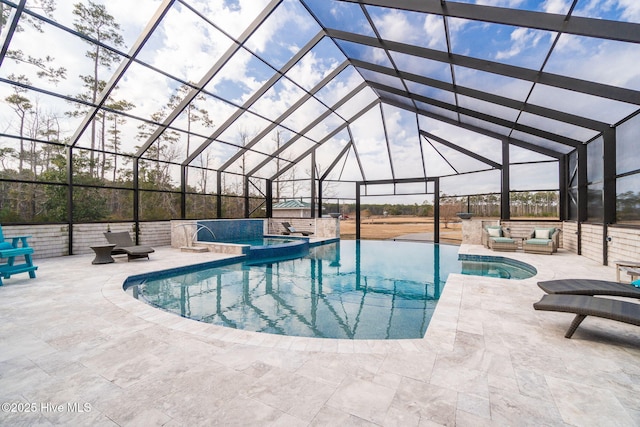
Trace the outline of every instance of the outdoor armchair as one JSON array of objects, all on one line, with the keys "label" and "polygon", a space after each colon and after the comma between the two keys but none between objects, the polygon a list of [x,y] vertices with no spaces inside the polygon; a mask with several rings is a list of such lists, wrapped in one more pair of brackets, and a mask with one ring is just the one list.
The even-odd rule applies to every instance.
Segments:
[{"label": "outdoor armchair", "polygon": [[534,228],[529,237],[523,241],[523,249],[525,253],[550,254],[556,252],[559,245],[559,229],[553,227],[549,228]]},{"label": "outdoor armchair", "polygon": [[482,241],[483,245],[495,251],[515,251],[517,248],[517,242],[511,237],[510,232],[507,228],[499,226],[487,226],[483,228]]}]

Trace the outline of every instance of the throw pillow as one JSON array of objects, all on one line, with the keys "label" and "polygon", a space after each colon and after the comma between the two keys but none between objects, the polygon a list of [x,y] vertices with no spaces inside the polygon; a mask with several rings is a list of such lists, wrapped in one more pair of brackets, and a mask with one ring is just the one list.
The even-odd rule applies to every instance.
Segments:
[{"label": "throw pillow", "polygon": [[487,228],[488,232],[488,235],[491,237],[501,237],[501,229],[499,228]]},{"label": "throw pillow", "polygon": [[0,250],[13,249],[13,247],[11,243],[7,242],[0,242]]},{"label": "throw pillow", "polygon": [[537,239],[549,239],[550,237],[550,230],[548,229],[537,229],[536,228],[534,237]]},{"label": "throw pillow", "polygon": [[636,280],[630,283],[634,286],[637,287],[639,287],[640,289],[640,279],[638,280]]}]

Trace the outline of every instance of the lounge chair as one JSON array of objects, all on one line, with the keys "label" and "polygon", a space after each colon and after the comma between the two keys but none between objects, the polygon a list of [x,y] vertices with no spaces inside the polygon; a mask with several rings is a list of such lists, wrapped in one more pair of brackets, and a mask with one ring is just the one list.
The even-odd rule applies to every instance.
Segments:
[{"label": "lounge chair", "polygon": [[[11,238],[11,242],[5,240],[1,225],[0,226],[0,259],[7,259],[4,264],[0,263],[0,286],[3,286],[2,278],[9,279],[11,275],[26,272],[28,273],[30,278],[36,278],[35,272],[38,267],[33,265],[32,256],[34,249],[28,245],[27,239],[31,236],[15,236]],[[25,262],[20,264],[15,264],[15,258],[20,256],[24,257]]]},{"label": "lounge chair", "polygon": [[517,248],[517,243],[515,239],[511,238],[509,230],[506,229],[500,226],[488,226],[483,229],[483,234],[482,239],[483,245],[495,251],[515,251]]},{"label": "lounge chair", "polygon": [[307,231],[299,231],[294,228],[290,223],[286,222],[281,223],[286,231],[282,234],[301,234],[304,236],[308,236],[314,234],[313,232]]},{"label": "lounge chair", "polygon": [[624,284],[612,281],[588,279],[558,279],[538,282],[538,286],[543,290],[549,294],[591,295],[589,296],[600,295],[605,295],[640,299],[640,289],[630,284]]},{"label": "lounge chair", "polygon": [[541,300],[533,304],[535,310],[551,311],[575,313],[576,315],[565,335],[566,338],[570,338],[579,326],[586,316],[594,316],[618,321],[638,326],[640,326],[640,304],[613,299],[582,295],[552,294],[548,294],[543,296]]},{"label": "lounge chair", "polygon": [[523,240],[523,249],[525,253],[550,254],[556,252],[559,245],[559,229],[553,227],[549,228],[535,228],[527,239]]},{"label": "lounge chair", "polygon": [[149,254],[155,252],[153,248],[141,245],[135,245],[128,232],[124,231],[125,232],[107,232],[103,233],[108,242],[116,245],[111,252],[112,255],[125,254],[127,255],[127,261],[139,258],[145,258],[149,259]]}]

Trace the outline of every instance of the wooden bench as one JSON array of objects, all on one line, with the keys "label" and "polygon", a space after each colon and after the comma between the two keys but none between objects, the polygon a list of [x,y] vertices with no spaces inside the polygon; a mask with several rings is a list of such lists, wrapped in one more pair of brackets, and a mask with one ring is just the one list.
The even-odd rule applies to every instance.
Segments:
[{"label": "wooden bench", "polygon": [[631,277],[631,281],[633,281],[637,280],[640,275],[640,267],[621,267],[620,266],[619,271],[624,271]]},{"label": "wooden bench", "polygon": [[623,271],[628,271],[629,268],[634,269],[640,269],[640,262],[636,261],[632,261],[616,260],[618,261],[614,261],[616,268],[616,281],[621,282],[620,272]]},{"label": "wooden bench", "polygon": [[[30,278],[36,278],[35,271],[38,267],[33,265],[32,256],[34,251],[33,248],[29,246],[27,240],[31,236],[16,236],[11,238],[12,240],[11,248],[0,249],[0,259],[6,259],[6,263],[0,265],[0,286],[3,286],[2,278],[8,279],[15,274],[27,272]],[[15,257],[24,257],[24,263],[18,264],[15,263]]]}]

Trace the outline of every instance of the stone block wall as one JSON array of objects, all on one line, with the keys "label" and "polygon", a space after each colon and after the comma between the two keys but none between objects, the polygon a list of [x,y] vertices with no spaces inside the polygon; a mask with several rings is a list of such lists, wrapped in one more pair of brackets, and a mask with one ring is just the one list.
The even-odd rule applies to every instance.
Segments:
[{"label": "stone block wall", "polygon": [[340,238],[340,220],[335,218],[328,217],[328,218],[322,217],[324,218],[316,218],[316,237],[329,238]]},{"label": "stone block wall", "polygon": [[[171,246],[171,221],[158,221],[156,222],[144,222],[140,223],[139,238],[139,244],[153,247],[160,246]],[[133,239],[134,236],[133,231],[131,234]]]},{"label": "stone block wall", "polygon": [[197,238],[196,234],[197,226],[197,222],[193,220],[172,220],[170,228],[170,244],[172,248],[191,247],[193,243]]},{"label": "stone block wall", "polygon": [[47,224],[45,225],[21,225],[17,226],[7,225],[2,226],[5,239],[15,236],[24,235],[31,236],[28,240],[29,245],[34,248],[33,259],[56,257],[68,255],[68,226],[63,224]]},{"label": "stone block wall", "polygon": [[93,253],[89,246],[100,244],[109,244],[103,234],[110,227],[112,232],[128,231],[134,237],[132,233],[133,223],[125,223],[113,224],[98,223],[94,224],[75,224],[73,227],[73,254],[76,255]]},{"label": "stone block wall", "polygon": [[563,237],[563,248],[567,250],[577,254],[578,250],[578,244],[579,240],[578,231],[578,226],[577,222],[564,221],[562,226],[563,228],[562,239]]},{"label": "stone block wall", "polygon": [[[580,239],[581,255],[600,263],[604,263],[604,255],[603,251],[604,239],[604,227],[600,224],[590,224],[582,223],[580,229],[580,237],[578,234],[578,226],[577,222],[567,221],[563,223],[564,231],[563,235],[564,239],[564,248],[574,253],[578,253],[578,244]],[[613,265],[616,260],[635,261],[640,263],[640,230],[633,228],[624,227],[612,225],[608,227],[608,231],[607,235],[610,239],[607,243],[607,265]]]},{"label": "stone block wall", "polygon": [[608,226],[608,235],[611,239],[608,243],[608,264],[611,265],[617,260],[633,261],[640,262],[640,230],[624,227]]},{"label": "stone block wall", "polygon": [[589,224],[581,223],[581,232],[580,236],[581,242],[581,255],[599,263],[603,263],[603,238],[604,226],[597,224]]},{"label": "stone block wall", "polygon": [[[33,259],[38,259],[56,257],[69,255],[69,248],[68,225],[62,224],[45,224],[41,225],[15,226],[9,225],[3,226],[3,232],[6,238],[18,235],[30,235],[28,242],[34,249]],[[109,227],[112,232],[128,231],[134,240],[134,222],[130,223],[117,223],[73,224],[73,254],[77,255],[94,253],[89,246],[101,243],[108,244],[103,234]],[[170,221],[159,221],[157,222],[146,222],[140,224],[140,236],[139,243],[150,246],[167,246],[171,244]]]}]

